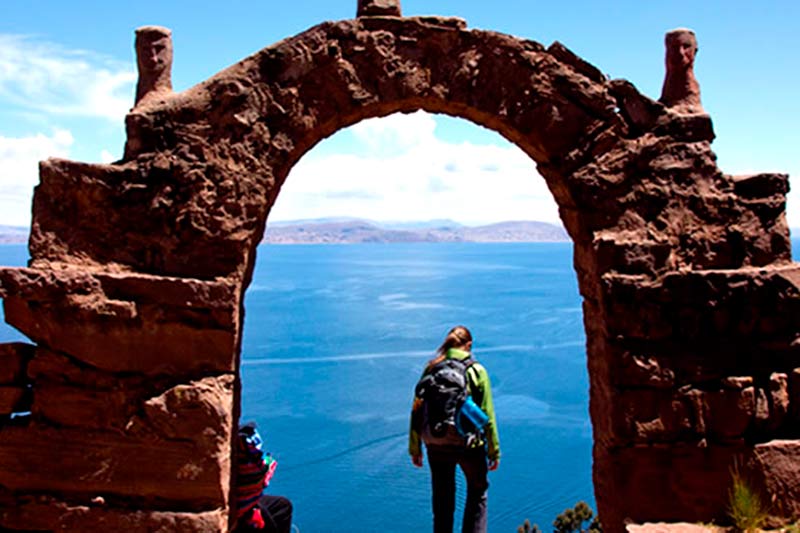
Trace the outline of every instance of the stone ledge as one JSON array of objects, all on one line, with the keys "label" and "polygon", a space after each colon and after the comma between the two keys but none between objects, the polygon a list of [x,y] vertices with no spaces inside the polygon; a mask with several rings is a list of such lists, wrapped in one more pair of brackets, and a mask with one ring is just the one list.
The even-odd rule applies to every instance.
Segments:
[{"label": "stone ledge", "polygon": [[99,495],[129,498],[134,501],[146,501],[171,502],[172,508],[187,511],[194,511],[226,507],[229,484],[229,449],[219,450],[215,453],[203,449],[192,442],[140,439],[116,432],[28,427],[8,427],[0,430],[0,485],[13,492],[29,492],[52,491],[78,498]]},{"label": "stone ledge", "polygon": [[800,440],[774,440],[769,442],[759,444],[754,447],[752,460],[749,466],[755,471],[762,484],[769,501],[780,502],[780,507],[773,510],[771,514],[788,517],[800,517]]},{"label": "stone ledge", "polygon": [[29,407],[28,405],[23,405],[23,401],[26,397],[28,391],[25,387],[13,386],[0,386],[0,415],[6,415],[17,412],[23,411],[27,411]]},{"label": "stone ledge", "polygon": [[34,354],[35,346],[26,343],[18,342],[0,344],[0,385],[17,385],[25,382],[26,366]]},{"label": "stone ledge", "polygon": [[762,174],[742,175],[737,175],[731,176],[734,186],[734,190],[740,197],[748,199],[759,199],[772,197],[776,195],[786,195],[789,191],[789,178],[788,174],[771,173],[760,173]]},{"label": "stone ledge", "polygon": [[638,387],[634,388],[618,388],[615,392],[615,400],[611,406],[614,434],[609,440],[615,445],[669,443],[704,444],[730,444],[747,438],[749,442],[767,440],[778,434],[796,434],[799,426],[795,414],[800,409],[800,405],[792,404],[787,374],[773,372],[767,381],[747,376],[731,377],[714,382],[665,388]]},{"label": "stone ledge", "polygon": [[[772,337],[783,340],[786,349],[800,333],[800,265],[791,264],[773,267],[726,270],[680,271],[671,272],[656,280],[641,275],[603,274],[602,281],[608,316],[607,328],[610,335],[627,339],[660,340],[679,338],[685,342],[725,338],[729,340],[746,336],[748,343]],[[633,315],[637,320],[631,321]]]},{"label": "stone ledge", "polygon": [[749,447],[741,443],[737,445],[700,447],[682,444],[668,444],[609,449],[606,455],[598,456],[597,444],[595,450],[595,490],[599,495],[610,489],[613,496],[606,500],[606,507],[601,510],[601,518],[611,524],[640,523],[647,521],[676,522],[680,521],[707,522],[724,520],[730,476],[729,469],[737,458],[747,456]]},{"label": "stone ledge", "polygon": [[227,531],[228,521],[227,509],[220,509],[195,513],[181,512],[157,511],[121,508],[106,504],[102,497],[96,497],[84,504],[67,503],[48,496],[17,496],[14,502],[0,510],[0,528],[27,530],[105,532],[118,531],[128,533],[206,533]]},{"label": "stone ledge", "polygon": [[228,283],[132,274],[123,274],[0,268],[0,294],[4,299],[6,321],[20,330],[40,346],[68,354],[94,367],[111,372],[129,372],[153,375],[177,373],[184,375],[214,374],[234,371],[239,312],[237,291]]},{"label": "stone ledge", "polygon": [[226,281],[211,281],[179,277],[101,270],[79,267],[55,269],[47,268],[20,268],[2,267],[0,271],[0,297],[17,296],[40,302],[63,298],[66,294],[86,294],[102,292],[110,299],[155,303],[167,306],[235,310],[238,301],[236,284]]}]

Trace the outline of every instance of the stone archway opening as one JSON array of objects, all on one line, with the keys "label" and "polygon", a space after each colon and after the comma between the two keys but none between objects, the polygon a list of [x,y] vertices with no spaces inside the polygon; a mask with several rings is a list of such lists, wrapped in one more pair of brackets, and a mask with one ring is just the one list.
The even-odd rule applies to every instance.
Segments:
[{"label": "stone archway opening", "polygon": [[[490,367],[495,384],[495,399],[503,424],[501,436],[508,463],[492,476],[493,528],[514,529],[527,517],[544,524],[564,508],[567,499],[591,501],[591,432],[588,426],[588,388],[580,302],[571,262],[570,242],[539,244],[409,243],[314,246],[260,245],[250,289],[247,294],[242,353],[242,420],[257,420],[281,465],[269,492],[291,496],[301,530],[313,515],[313,527],[333,531],[355,513],[360,521],[349,529],[367,531],[386,523],[413,530],[429,527],[429,485],[425,472],[411,467],[406,449],[410,394],[422,368],[445,333],[454,323],[467,323],[476,336],[476,356]],[[342,165],[346,175],[358,174],[362,167],[381,186],[371,188],[344,212],[354,215],[371,200],[390,222],[403,215],[428,220],[464,215],[463,210],[446,211],[447,202],[470,208],[480,197],[487,212],[474,214],[501,218],[516,208],[507,196],[505,213],[491,216],[492,191],[479,195],[489,178],[493,187],[520,191],[517,181],[505,173],[518,172],[517,180],[544,182],[526,156],[500,138],[476,131],[491,146],[461,145],[470,135],[447,141],[419,130],[433,127],[433,117],[402,116],[393,131],[414,130],[417,139],[398,148],[399,133],[381,135],[369,124],[358,137],[346,129],[316,146],[298,164],[282,189],[271,215],[280,215],[281,201],[294,205],[311,203],[317,215],[339,215],[332,198],[314,203],[325,184],[343,179],[333,166]],[[571,479],[560,499],[552,498],[552,474],[545,465],[558,465],[560,475]],[[337,238],[337,224],[370,238],[367,224],[336,222],[327,237]],[[374,198],[381,191],[401,205],[396,217]],[[537,213],[536,186],[524,189],[528,216]],[[373,141],[378,137],[390,146],[371,145],[363,151],[347,148],[365,136]],[[365,182],[355,179],[334,190],[333,198]],[[410,179],[409,173],[427,173],[436,178],[430,191],[428,178]],[[274,236],[267,222],[267,241],[287,235],[282,226]],[[444,119],[466,130],[479,129],[460,120]],[[313,160],[316,151],[338,155]],[[360,504],[348,504],[348,494]],[[371,165],[380,160],[383,171]],[[460,190],[443,192],[445,186]]]},{"label": "stone archway opening", "polygon": [[[799,516],[795,466],[800,451],[797,389],[800,277],[791,257],[785,214],[786,175],[729,176],[716,166],[710,117],[702,112],[690,61],[670,63],[686,92],[679,98],[666,89],[659,104],[623,80],[612,80],[565,48],[469,28],[462,19],[428,17],[402,18],[396,1],[361,2],[358,19],[322,24],[263,50],[183,93],[172,95],[166,75],[172,48],[159,45],[160,61],[145,65],[137,105],[126,120],[128,135],[124,160],[111,165],[90,165],[60,160],[43,161],[34,199],[29,268],[0,270],[6,319],[34,342],[24,375],[33,391],[31,425],[0,428],[2,526],[14,529],[100,529],[214,531],[228,528],[231,442],[240,407],[238,374],[243,302],[269,211],[291,167],[320,140],[362,119],[418,109],[460,117],[500,133],[529,155],[546,181],[574,243],[574,263],[583,300],[594,444],[594,482],[599,513],[608,531],[621,531],[625,521],[707,521],[723,517],[730,464],[739,457],[789,520]],[[60,386],[83,416],[66,416],[45,394]],[[149,28],[141,46],[153,46],[168,37],[163,29]],[[671,44],[694,40],[681,31]],[[58,476],[41,465],[62,464]]]}]

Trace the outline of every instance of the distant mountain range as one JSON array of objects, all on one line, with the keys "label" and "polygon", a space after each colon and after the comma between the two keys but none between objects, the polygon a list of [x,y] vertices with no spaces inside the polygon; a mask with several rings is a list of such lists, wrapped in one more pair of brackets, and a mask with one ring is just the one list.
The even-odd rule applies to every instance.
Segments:
[{"label": "distant mountain range", "polygon": [[[367,243],[433,242],[557,242],[568,241],[569,237],[562,227],[549,223],[526,221],[512,221],[480,226],[466,226],[451,220],[379,222],[353,218],[326,218],[279,222],[269,222],[263,242],[274,244]],[[5,226],[0,225],[0,244],[28,243],[29,227]]]},{"label": "distant mountain range", "polygon": [[474,227],[462,225],[451,220],[436,220],[420,222],[379,222],[361,219],[340,219],[307,220],[275,223],[268,223],[264,242],[274,244],[364,243],[437,242],[559,242],[568,241],[569,237],[562,227],[549,223],[526,221],[512,221]]},{"label": "distant mountain range", "polygon": [[13,244],[28,243],[29,228],[27,227],[0,225],[0,244]]},{"label": "distant mountain range", "polygon": [[[380,222],[356,218],[338,217],[327,218],[269,222],[263,242],[274,244],[366,243],[427,242],[562,242],[571,240],[562,226],[548,223],[529,221],[511,221],[479,226],[466,226],[452,220],[406,221]],[[0,244],[24,244],[28,243],[29,227],[0,225]],[[800,236],[800,228],[791,228],[791,236]]]}]

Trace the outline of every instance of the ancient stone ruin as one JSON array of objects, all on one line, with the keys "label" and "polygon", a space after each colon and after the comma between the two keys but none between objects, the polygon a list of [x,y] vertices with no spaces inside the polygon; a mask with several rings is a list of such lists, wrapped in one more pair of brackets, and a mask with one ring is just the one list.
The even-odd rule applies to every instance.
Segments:
[{"label": "ancient stone ruin", "polygon": [[239,357],[244,297],[269,212],[291,167],[320,140],[363,119],[419,110],[456,116],[494,130],[517,145],[536,162],[560,208],[561,217],[574,242],[574,261],[584,305],[594,442],[594,480],[599,513],[608,531],[620,531],[626,521],[722,521],[733,461],[740,463],[771,499],[775,515],[800,518],[800,294],[800,267],[792,263],[784,207],[789,178],[782,174],[727,176],[717,167],[711,145],[714,135],[710,117],[691,108],[670,107],[642,95],[626,80],[611,80],[558,42],[549,45],[471,28],[456,18],[399,17],[397,1],[364,0],[356,19],[324,23],[254,54],[184,93],[171,93],[162,70],[128,116],[125,158],[109,166],[51,159],[42,163],[34,199],[29,268],[2,268],[0,286],[7,320],[33,342],[0,346],[0,403],[4,414],[30,412],[30,416],[5,416],[0,434],[0,527],[21,530],[92,531],[227,531],[230,511],[231,444],[240,404]]}]

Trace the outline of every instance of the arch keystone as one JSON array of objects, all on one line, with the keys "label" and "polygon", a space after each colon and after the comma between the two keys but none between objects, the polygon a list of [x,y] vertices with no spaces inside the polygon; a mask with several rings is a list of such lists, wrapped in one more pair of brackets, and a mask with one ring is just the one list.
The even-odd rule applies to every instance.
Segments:
[{"label": "arch keystone", "polygon": [[357,17],[374,16],[394,16],[398,17],[402,16],[401,12],[400,1],[398,0],[358,0]]}]

